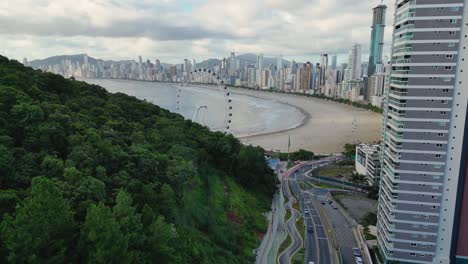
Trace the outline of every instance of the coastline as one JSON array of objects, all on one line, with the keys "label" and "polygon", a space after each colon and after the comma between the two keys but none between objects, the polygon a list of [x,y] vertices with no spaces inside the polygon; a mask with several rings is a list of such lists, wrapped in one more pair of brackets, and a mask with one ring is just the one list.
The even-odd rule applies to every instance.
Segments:
[{"label": "coastline", "polygon": [[[294,125],[287,128],[269,132],[256,132],[248,134],[249,133],[239,135],[237,138],[242,139],[246,139],[258,136],[269,135],[287,132],[304,126],[308,124],[308,123],[311,118],[311,114],[304,109],[299,106],[294,105],[286,102],[282,102],[277,100],[272,100],[277,103],[287,105],[296,109],[301,113],[303,117],[299,123]],[[230,90],[231,93],[250,97],[262,100],[271,100],[257,95],[241,93],[237,92],[236,89],[241,87],[227,86],[233,89]],[[204,84],[194,84],[196,85],[191,84],[190,86],[202,89],[215,90],[219,90],[214,88],[215,85],[210,85],[204,86]],[[250,89],[243,88],[242,89],[248,90]],[[166,82],[169,83],[171,82]],[[172,83],[175,84],[177,83]]]},{"label": "coastline", "polygon": [[[246,133],[245,134],[236,136],[243,144],[260,146],[267,150],[287,152],[289,137],[291,138],[290,145],[290,151],[295,151],[303,149],[322,154],[327,154],[341,152],[344,144],[349,143],[374,142],[379,140],[381,136],[382,118],[382,114],[360,108],[341,102],[314,97],[291,93],[281,93],[268,91],[248,89],[240,87],[228,86],[231,93],[251,97],[262,100],[271,100],[278,103],[285,104],[296,109],[302,114],[302,118],[300,122],[296,122],[297,125],[275,131],[258,131],[250,134]],[[213,90],[219,90],[217,85],[193,84],[187,84],[196,89]],[[172,85],[182,85],[182,83],[166,82],[157,82]],[[125,79],[106,79],[109,80],[116,80],[135,81]],[[98,79],[107,80],[103,78],[88,78],[91,79]]]}]

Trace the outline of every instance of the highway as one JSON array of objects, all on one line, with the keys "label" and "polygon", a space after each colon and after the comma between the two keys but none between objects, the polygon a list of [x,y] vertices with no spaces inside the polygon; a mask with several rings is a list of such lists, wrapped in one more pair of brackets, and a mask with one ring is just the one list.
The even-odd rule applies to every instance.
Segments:
[{"label": "highway", "polygon": [[[307,192],[303,192],[300,188],[297,179],[298,174],[302,174],[309,170],[312,166],[305,166],[298,170],[297,174],[296,173],[290,178],[291,188],[293,192],[297,195],[301,201],[301,207],[306,224],[306,229],[313,226],[314,230],[314,233],[306,232],[306,252],[305,263],[313,262],[323,264],[328,264],[332,263],[331,261],[329,244],[326,230],[325,229],[321,218],[316,206],[315,198]],[[305,209],[308,209],[309,214],[305,216]]]},{"label": "highway", "polygon": [[[306,244],[305,263],[312,262],[322,264],[328,264],[332,263],[332,259],[330,255],[330,250],[329,239],[321,217],[317,209],[318,204],[314,196],[307,192],[302,190],[299,185],[298,180],[302,180],[304,174],[311,169],[329,164],[329,163],[336,158],[327,158],[322,160],[308,163],[299,168],[290,174],[289,181],[293,193],[297,196],[300,201],[301,209],[304,217],[306,229]],[[314,232],[307,232],[308,227],[313,227]],[[305,209],[307,209],[309,213],[305,215]]]},{"label": "highway", "polygon": [[[339,211],[331,208],[320,208],[322,205],[318,203],[328,195],[328,189],[313,188],[306,190],[301,189],[300,182],[306,182],[311,180],[305,174],[312,169],[328,165],[332,162],[341,158],[338,156],[333,156],[316,161],[308,162],[304,162],[292,168],[284,174],[281,180],[281,187],[283,195],[288,201],[284,206],[285,209],[291,211],[291,216],[283,225],[283,235],[284,233],[284,227],[291,238],[291,242],[285,250],[278,252],[279,256],[276,261],[280,264],[287,264],[291,263],[291,258],[305,245],[305,250],[304,263],[326,264],[337,263],[338,261],[327,227],[333,226],[333,230],[339,230],[343,234],[344,239],[338,239],[338,245],[342,246],[342,256],[345,264],[354,262],[351,249],[356,243],[353,239],[351,225],[346,225],[347,221]],[[301,235],[296,228],[296,223],[302,214],[305,228],[304,242]],[[271,232],[267,237],[267,241],[276,241],[275,232]],[[262,256],[269,255],[272,247],[269,244],[263,252]],[[293,208],[293,205],[296,201],[296,196],[300,206],[301,212]],[[257,260],[257,263],[264,263],[268,258],[261,257],[262,262]],[[280,230],[281,224],[276,227],[270,228]],[[329,216],[336,218],[330,221]],[[327,222],[321,217],[327,217]],[[312,227],[311,233],[307,230]],[[273,209],[273,214],[278,211]]]}]

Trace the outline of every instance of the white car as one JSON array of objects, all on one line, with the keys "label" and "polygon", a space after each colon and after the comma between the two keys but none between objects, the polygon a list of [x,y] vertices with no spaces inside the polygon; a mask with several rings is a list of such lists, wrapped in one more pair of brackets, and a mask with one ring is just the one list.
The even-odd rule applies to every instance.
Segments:
[{"label": "white car", "polygon": [[363,261],[361,257],[355,257],[356,264],[363,264]]}]

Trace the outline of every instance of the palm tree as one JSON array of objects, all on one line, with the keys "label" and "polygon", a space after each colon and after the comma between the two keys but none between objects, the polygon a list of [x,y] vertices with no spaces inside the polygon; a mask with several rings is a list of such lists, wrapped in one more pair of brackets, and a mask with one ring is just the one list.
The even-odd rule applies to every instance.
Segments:
[{"label": "palm tree", "polygon": [[353,173],[350,180],[353,183],[357,185],[367,185],[367,181],[366,176],[361,174],[355,173]]}]

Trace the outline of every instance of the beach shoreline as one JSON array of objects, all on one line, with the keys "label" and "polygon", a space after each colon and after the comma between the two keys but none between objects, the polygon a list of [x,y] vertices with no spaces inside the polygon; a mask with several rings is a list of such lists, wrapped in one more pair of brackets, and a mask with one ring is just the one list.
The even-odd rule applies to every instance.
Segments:
[{"label": "beach shoreline", "polygon": [[[285,152],[289,150],[294,151],[301,149],[307,150],[322,154],[328,154],[341,152],[345,144],[350,143],[355,144],[365,142],[376,142],[381,139],[382,114],[345,104],[321,98],[309,97],[303,95],[290,93],[280,93],[229,86],[229,93],[251,97],[261,100],[269,100],[292,107],[301,113],[302,117],[299,121],[287,128],[281,128],[270,132],[268,128],[250,133],[241,133],[235,136],[244,144],[249,145],[259,146],[267,150]],[[189,84],[184,84],[194,89],[213,90],[220,91],[219,85]],[[180,83],[166,83],[173,86],[183,85]],[[118,79],[108,79],[111,80],[120,80]]]}]

